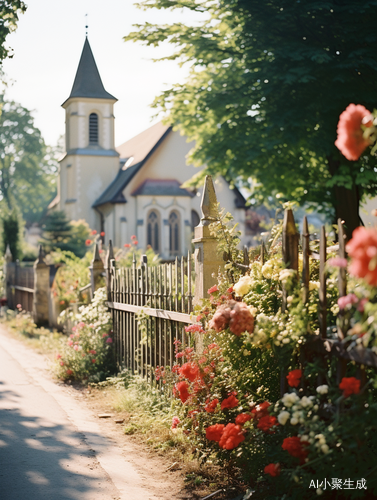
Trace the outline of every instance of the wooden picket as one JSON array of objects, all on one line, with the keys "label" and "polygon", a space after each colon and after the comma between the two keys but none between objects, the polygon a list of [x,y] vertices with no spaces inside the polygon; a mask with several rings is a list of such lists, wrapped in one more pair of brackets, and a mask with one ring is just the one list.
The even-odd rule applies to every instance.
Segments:
[{"label": "wooden picket", "polygon": [[[305,304],[308,300],[309,294],[309,257],[319,258],[319,297],[318,312],[320,336],[315,338],[309,345],[308,349],[310,349],[322,358],[322,365],[328,355],[338,357],[337,378],[338,382],[345,376],[348,362],[353,361],[359,366],[358,373],[363,386],[366,382],[365,373],[365,366],[377,367],[377,355],[370,349],[360,346],[350,348],[344,341],[347,333],[343,319],[345,311],[340,311],[338,317],[337,338],[327,339],[327,301],[326,278],[327,240],[324,226],[321,226],[319,255],[311,252],[309,245],[310,234],[309,236],[307,218],[304,216],[302,240],[303,269],[301,278],[303,286],[303,300]],[[282,242],[283,260],[286,267],[292,269],[298,270],[299,239],[292,211],[286,209],[283,225],[283,238]],[[342,221],[338,219],[338,255],[341,259],[346,257],[345,238]],[[340,267],[338,277],[338,286],[339,298],[347,294],[346,268]],[[282,372],[280,387],[282,395],[287,390],[286,374]],[[283,287],[283,294],[282,311],[285,312],[287,308],[287,294]],[[302,363],[306,358],[304,354],[301,358]],[[260,256],[264,256],[264,249]]]}]

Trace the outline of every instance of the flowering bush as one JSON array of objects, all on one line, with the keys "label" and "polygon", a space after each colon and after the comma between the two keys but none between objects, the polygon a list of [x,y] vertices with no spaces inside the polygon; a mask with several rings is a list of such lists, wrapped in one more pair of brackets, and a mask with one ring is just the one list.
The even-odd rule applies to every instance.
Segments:
[{"label": "flowering bush", "polygon": [[76,314],[76,322],[69,337],[61,340],[60,350],[56,355],[55,370],[60,379],[65,379],[84,380],[98,382],[115,371],[113,352],[112,326],[111,317],[105,304],[107,297],[105,288],[100,288],[95,292],[93,300],[89,305],[80,307],[78,316]]},{"label": "flowering bush", "polygon": [[[257,256],[251,263],[245,277],[235,266],[227,265],[227,272],[219,276],[218,284],[209,290],[210,296],[197,311],[197,328],[187,326],[187,331],[202,332],[203,349],[198,351],[177,342],[177,363],[168,371],[174,395],[182,403],[177,428],[187,434],[201,460],[212,460],[214,456],[221,462],[237,465],[245,480],[260,498],[310,499],[333,494],[332,484],[341,484],[352,479],[354,487],[342,490],[342,498],[361,498],[368,494],[377,495],[377,485],[375,480],[377,439],[375,424],[377,420],[377,374],[366,367],[369,384],[363,388],[357,376],[356,365],[350,364],[340,381],[336,380],[337,360],[320,350],[319,358],[315,346],[319,345],[318,296],[318,261],[311,261],[309,299],[305,305],[297,272],[282,266],[280,230],[274,227],[267,261],[262,264]],[[346,332],[345,347],[361,345],[376,351],[377,291],[365,280],[350,278],[347,285],[354,291],[346,297],[338,297],[336,282],[339,269],[347,266],[348,262],[329,252],[327,287],[329,338],[337,327]],[[367,239],[359,243],[365,254],[373,259],[374,253],[368,249]],[[359,257],[351,252],[355,241],[350,240],[351,269],[355,275],[354,260]],[[281,310],[283,288],[287,298],[285,312]],[[236,262],[236,250],[232,248],[232,260]],[[318,250],[314,241],[312,251]]]}]

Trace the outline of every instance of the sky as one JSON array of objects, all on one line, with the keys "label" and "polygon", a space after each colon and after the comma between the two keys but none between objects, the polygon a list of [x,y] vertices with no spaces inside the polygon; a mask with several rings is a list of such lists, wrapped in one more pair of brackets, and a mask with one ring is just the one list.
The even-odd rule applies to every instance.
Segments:
[{"label": "sky", "polygon": [[177,62],[170,61],[156,62],[151,60],[173,52],[171,45],[160,48],[145,47],[139,43],[124,42],[123,37],[135,29],[131,25],[148,21],[164,24],[174,20],[197,22],[199,18],[187,12],[145,11],[138,9],[133,0],[26,0],[28,9],[20,18],[17,30],[8,36],[6,42],[14,51],[13,59],[4,60],[3,67],[7,80],[11,82],[6,92],[7,98],[14,100],[33,111],[36,126],[40,129],[47,144],[54,146],[64,131],[65,114],[61,104],[69,97],[85,39],[85,25],[88,24],[88,37],[105,89],[119,100],[114,106],[115,122],[115,145],[120,145],[159,120],[151,118],[157,111],[149,107],[154,97],[173,84],[184,80],[188,73],[188,68],[180,68]]}]

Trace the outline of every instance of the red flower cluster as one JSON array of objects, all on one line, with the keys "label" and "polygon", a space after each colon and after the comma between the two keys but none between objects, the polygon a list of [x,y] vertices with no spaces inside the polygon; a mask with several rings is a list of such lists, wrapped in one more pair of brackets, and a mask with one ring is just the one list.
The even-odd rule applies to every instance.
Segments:
[{"label": "red flower cluster", "polygon": [[189,397],[188,387],[189,388],[187,381],[180,381],[182,382],[178,382],[175,387],[179,394],[179,398],[181,399],[182,403],[185,403]]},{"label": "red flower cluster", "polygon": [[334,144],[348,160],[356,161],[370,144],[369,140],[364,138],[361,126],[363,124],[368,127],[372,126],[371,113],[364,106],[360,105],[350,104],[342,114],[340,115],[337,130],[338,137]]},{"label": "red flower cluster", "polygon": [[339,388],[343,391],[343,395],[344,397],[348,397],[353,394],[358,394],[360,391],[360,380],[355,378],[356,377],[343,377],[340,384],[339,383]]},{"label": "red flower cluster", "polygon": [[124,246],[126,248],[130,248],[131,246],[131,244],[127,243],[125,243]]},{"label": "red flower cluster", "polygon": [[221,406],[221,410],[227,409],[231,409],[237,407],[239,403],[239,400],[232,394],[227,398],[222,401]]},{"label": "red flower cluster", "polygon": [[288,381],[288,385],[292,387],[296,387],[299,385],[301,377],[302,377],[302,370],[300,369],[297,369],[290,371],[286,377]]},{"label": "red flower cluster", "polygon": [[347,252],[351,258],[350,273],[356,276],[363,278],[371,285],[377,285],[377,231],[373,228],[366,228],[361,226],[355,229],[353,232],[352,238],[347,245]]},{"label": "red flower cluster", "polygon": [[300,464],[304,463],[305,460],[308,455],[308,451],[305,448],[309,443],[305,441],[301,441],[299,437],[294,436],[292,437],[288,437],[283,440],[282,448],[287,451],[292,456],[300,459]]},{"label": "red flower cluster", "polygon": [[257,427],[260,429],[271,434],[274,431],[270,431],[271,427],[278,425],[278,423],[276,417],[268,415],[267,415],[260,418]]},{"label": "red flower cluster", "polygon": [[207,294],[211,294],[219,291],[218,287],[219,286],[215,285],[213,286],[210,288],[209,288],[207,292],[209,293]]},{"label": "red flower cluster", "polygon": [[192,362],[188,362],[184,364],[183,364],[179,370],[179,374],[183,376],[188,380],[191,382],[193,382],[200,377],[200,373],[198,365]]},{"label": "red flower cluster", "polygon": [[268,407],[271,406],[269,402],[265,401],[267,402],[264,402],[252,409],[251,414],[252,412],[252,416],[258,420],[265,416],[268,416]]},{"label": "red flower cluster", "polygon": [[231,450],[235,448],[242,442],[245,440],[244,432],[243,428],[239,425],[232,423],[228,423],[225,427],[223,431],[222,435],[219,441],[219,446],[224,449]]},{"label": "red flower cluster", "polygon": [[224,424],[215,424],[206,428],[206,439],[214,441],[219,442],[222,436],[224,429]]},{"label": "red flower cluster", "polygon": [[211,401],[207,400],[206,402],[205,411],[209,413],[214,413],[219,402],[220,401],[216,398]]},{"label": "red flower cluster", "polygon": [[205,333],[205,330],[203,329],[201,324],[192,324],[186,327],[185,328],[186,333],[195,332],[201,333]]},{"label": "red flower cluster", "polygon": [[250,414],[246,413],[240,413],[236,418],[235,423],[238,425],[243,425],[248,421],[252,419],[252,417]]},{"label": "red flower cluster", "polygon": [[252,333],[254,329],[254,318],[246,304],[242,302],[237,302],[233,300],[229,300],[226,304],[219,306],[208,326],[218,332],[224,330],[228,325],[231,332],[238,336],[245,331]]},{"label": "red flower cluster", "polygon": [[264,472],[267,474],[268,474],[273,477],[279,476],[281,471],[279,463],[274,464],[274,463],[270,463],[264,468]]}]

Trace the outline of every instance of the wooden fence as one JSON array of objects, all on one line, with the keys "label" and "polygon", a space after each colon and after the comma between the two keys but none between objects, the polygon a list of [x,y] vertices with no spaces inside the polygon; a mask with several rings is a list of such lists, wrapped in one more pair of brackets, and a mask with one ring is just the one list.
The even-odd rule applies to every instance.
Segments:
[{"label": "wooden fence", "polygon": [[178,340],[186,346],[190,341],[190,335],[186,333],[184,327],[193,322],[189,315],[193,311],[192,276],[192,258],[189,252],[187,258],[175,259],[175,263],[167,263],[156,266],[149,267],[145,255],[138,268],[135,257],[131,268],[116,269],[113,259],[109,274],[110,281],[109,298],[108,305],[112,313],[116,356],[118,367],[125,367],[133,372],[152,380],[155,369],[159,366],[172,366],[175,362],[175,348],[174,341]]},{"label": "wooden fence", "polygon": [[24,267],[17,261],[15,262],[9,262],[7,265],[7,295],[8,307],[15,310],[20,303],[22,310],[32,313],[33,309],[34,285],[34,271],[33,267]]},{"label": "wooden fence", "polygon": [[[320,357],[323,363],[327,363],[327,359],[333,356],[338,357],[337,378],[338,384],[346,373],[348,362],[352,361],[358,365],[358,373],[362,386],[366,384],[365,370],[366,366],[377,368],[377,356],[372,350],[361,345],[355,345],[347,341],[347,328],[344,318],[344,311],[340,311],[338,315],[338,324],[334,329],[334,325],[327,327],[327,269],[326,265],[327,255],[327,241],[325,227],[321,226],[319,248],[319,253],[311,251],[309,243],[310,237],[308,227],[307,216],[304,217],[303,226],[303,232],[301,236],[297,233],[295,221],[291,210],[285,210],[282,241],[283,259],[286,267],[298,271],[299,255],[299,244],[301,240],[303,263],[301,278],[303,286],[303,301],[307,304],[309,296],[310,257],[319,260],[319,301],[318,306],[319,328],[319,335],[313,335],[313,339],[307,343],[301,354],[301,361],[303,365],[307,354]],[[332,249],[337,251],[340,258],[346,258],[345,237],[342,221],[338,219],[338,244]],[[338,281],[339,298],[345,296],[347,291],[346,269],[339,266]],[[282,372],[281,383],[281,393],[286,392],[287,388],[286,374]],[[283,290],[283,296],[282,311],[286,311],[286,294]],[[329,332],[333,332],[336,331],[330,337]]]}]

